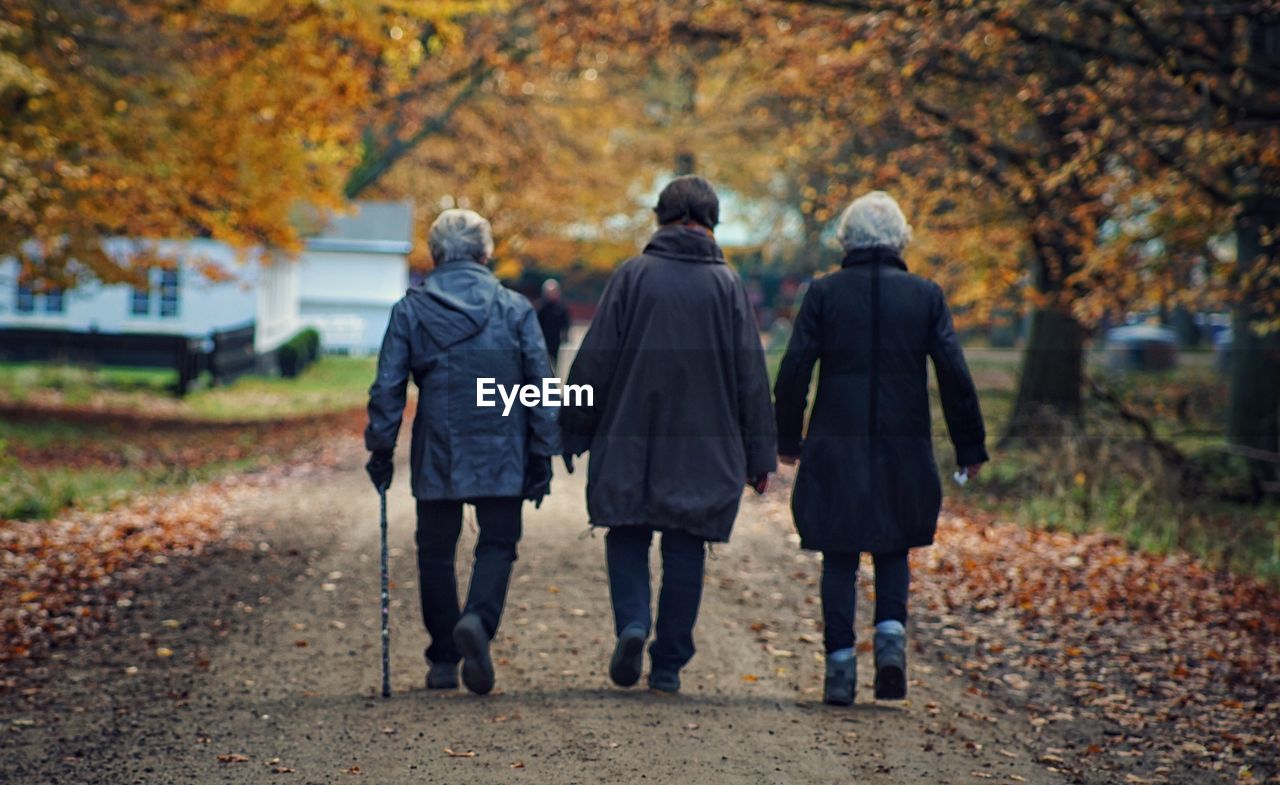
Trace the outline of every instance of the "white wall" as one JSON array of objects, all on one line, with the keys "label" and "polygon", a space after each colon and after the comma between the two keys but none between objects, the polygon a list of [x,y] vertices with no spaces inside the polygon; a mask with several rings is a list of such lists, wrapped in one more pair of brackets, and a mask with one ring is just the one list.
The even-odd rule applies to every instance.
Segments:
[{"label": "white wall", "polygon": [[302,327],[299,303],[300,281],[300,265],[292,259],[278,257],[260,265],[257,292],[257,316],[255,334],[255,351],[261,354],[274,349],[294,335]]},{"label": "white wall", "polygon": [[[253,321],[269,324],[265,332],[259,327],[257,338],[259,352],[273,348],[298,329],[297,304],[298,268],[291,262],[261,270],[255,256],[242,261],[235,251],[224,244],[209,240],[161,241],[153,245],[162,254],[177,257],[180,274],[177,315],[160,317],[156,292],[152,294],[151,314],[134,316],[131,311],[132,286],[120,284],[106,285],[91,280],[67,292],[63,314],[45,314],[41,297],[37,299],[35,314],[16,313],[18,264],[12,259],[0,260],[0,327],[37,327],[86,331],[183,334],[198,338],[216,330],[243,325]],[[209,261],[220,265],[236,277],[233,281],[211,282],[197,267]],[[108,240],[105,245],[110,253],[128,255],[139,243],[123,240]],[[276,293],[264,300],[258,283],[267,282]]]},{"label": "white wall", "polygon": [[[406,256],[399,254],[310,250],[303,252],[300,262],[300,308],[303,322],[316,327],[321,333],[323,346],[327,349],[339,349],[355,353],[370,353],[379,350],[388,321],[391,307],[404,296],[409,284],[409,274]],[[361,323],[360,330],[353,327],[357,318]]]}]

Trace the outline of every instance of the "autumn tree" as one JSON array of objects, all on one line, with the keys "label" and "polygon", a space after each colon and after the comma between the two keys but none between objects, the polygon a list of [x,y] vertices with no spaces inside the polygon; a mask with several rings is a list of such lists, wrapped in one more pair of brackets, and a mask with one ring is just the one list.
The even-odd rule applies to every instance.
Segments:
[{"label": "autumn tree", "polygon": [[[108,257],[100,243],[105,236],[209,236],[239,247],[270,245],[288,250],[300,245],[292,211],[300,204],[338,207],[346,175],[355,163],[365,112],[395,64],[442,50],[456,34],[455,18],[491,6],[480,2],[384,4],[370,0],[343,3],[162,0],[4,0],[0,36],[0,189],[0,253],[19,258],[25,278],[68,284],[84,274],[112,282],[132,275],[131,261]],[[394,34],[397,21],[408,18],[431,35],[410,40]]]}]

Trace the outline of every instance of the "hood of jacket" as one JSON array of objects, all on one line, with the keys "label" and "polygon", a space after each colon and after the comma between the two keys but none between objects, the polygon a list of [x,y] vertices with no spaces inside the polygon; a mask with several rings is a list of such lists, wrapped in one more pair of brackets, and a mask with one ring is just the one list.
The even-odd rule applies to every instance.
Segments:
[{"label": "hood of jacket", "polygon": [[493,304],[501,288],[499,281],[485,266],[469,261],[456,261],[442,264],[426,277],[422,285],[409,291],[416,296],[410,298],[416,316],[435,341],[443,347],[451,346],[474,336],[482,330],[489,320]]},{"label": "hood of jacket", "polygon": [[723,253],[712,237],[699,230],[679,225],[662,226],[653,234],[644,250],[644,254],[693,263],[721,264],[725,262]]}]

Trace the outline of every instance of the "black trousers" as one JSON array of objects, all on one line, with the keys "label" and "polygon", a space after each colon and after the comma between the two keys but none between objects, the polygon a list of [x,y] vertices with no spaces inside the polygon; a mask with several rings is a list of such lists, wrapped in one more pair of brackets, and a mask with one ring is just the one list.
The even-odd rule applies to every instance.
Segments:
[{"label": "black trousers", "polygon": [[[825,649],[828,653],[854,647],[855,639],[856,588],[860,553],[849,553],[824,552],[821,585]],[[875,624],[891,619],[906,624],[909,583],[908,552],[904,550],[896,553],[872,555],[875,574]]]},{"label": "black trousers", "polygon": [[[426,659],[433,663],[457,663],[461,657],[454,644],[452,632],[463,613],[474,613],[480,618],[491,638],[496,633],[504,606],[512,567],[517,558],[517,544],[521,536],[521,497],[489,497],[465,500],[418,501],[416,536],[420,597],[423,620],[431,641],[425,652]],[[479,529],[470,584],[465,608],[459,607],[455,560],[458,540],[461,531],[464,503],[474,504]]]}]

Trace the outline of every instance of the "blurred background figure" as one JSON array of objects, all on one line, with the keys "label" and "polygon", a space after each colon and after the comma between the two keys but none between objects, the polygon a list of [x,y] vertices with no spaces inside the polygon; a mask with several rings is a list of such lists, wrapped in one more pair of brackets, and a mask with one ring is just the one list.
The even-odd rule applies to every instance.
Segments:
[{"label": "blurred background figure", "polygon": [[560,284],[554,279],[547,279],[542,286],[542,301],[537,311],[537,318],[542,331],[553,372],[557,370],[559,352],[570,324],[570,318],[568,310],[561,300]]}]

